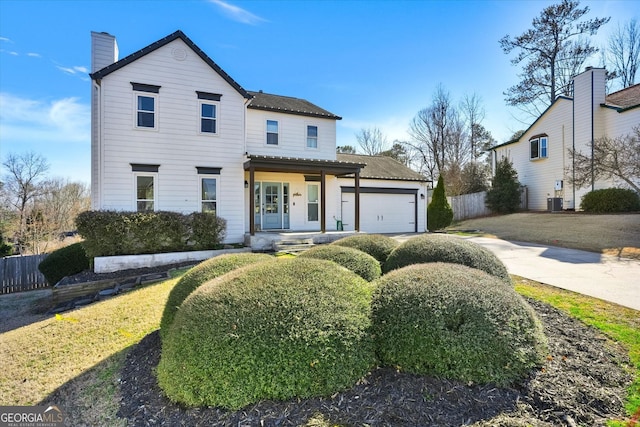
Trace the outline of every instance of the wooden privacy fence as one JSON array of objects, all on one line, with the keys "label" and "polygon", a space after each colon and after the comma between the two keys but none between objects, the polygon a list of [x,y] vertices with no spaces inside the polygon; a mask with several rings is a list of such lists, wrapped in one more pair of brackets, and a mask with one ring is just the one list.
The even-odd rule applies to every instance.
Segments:
[{"label": "wooden privacy fence", "polygon": [[467,194],[463,195],[450,197],[447,198],[454,214],[454,219],[455,221],[479,217],[488,215],[492,212],[485,206],[486,192],[480,192],[478,193]]},{"label": "wooden privacy fence", "polygon": [[43,288],[48,286],[46,279],[38,269],[38,265],[48,254],[40,254],[42,255],[14,256],[0,258],[0,294],[6,294],[16,292]]}]

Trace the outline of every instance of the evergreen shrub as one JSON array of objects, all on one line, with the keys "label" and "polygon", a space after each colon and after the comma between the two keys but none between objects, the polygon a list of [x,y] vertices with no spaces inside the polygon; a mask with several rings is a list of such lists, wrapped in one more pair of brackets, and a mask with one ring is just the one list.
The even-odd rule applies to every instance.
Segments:
[{"label": "evergreen shrub", "polygon": [[357,274],[366,280],[371,281],[381,276],[381,267],[379,262],[372,256],[355,248],[332,245],[320,245],[307,250],[299,255],[299,257],[306,258],[311,258],[332,261],[340,265]]},{"label": "evergreen shrub", "polygon": [[163,313],[160,324],[160,333],[163,339],[165,337],[170,326],[173,322],[175,315],[183,301],[196,289],[203,284],[213,279],[243,266],[274,259],[270,255],[258,253],[241,253],[237,254],[224,254],[202,262],[185,273],[171,291],[168,297]]},{"label": "evergreen shrub", "polygon": [[157,369],[159,385],[171,400],[189,406],[213,406],[236,409],[263,399],[285,399],[330,395],[353,385],[366,374],[375,363],[372,338],[369,333],[372,286],[354,273],[328,261],[297,257],[290,259],[279,259],[243,267],[211,281],[198,288],[183,302],[163,343],[161,359]]},{"label": "evergreen shrub", "polygon": [[385,366],[392,366],[406,372],[481,383],[491,382],[506,386],[526,377],[531,370],[542,363],[547,353],[546,342],[541,325],[532,309],[514,289],[502,285],[499,279],[479,270],[456,264],[434,263],[409,266],[392,272],[373,282],[376,287],[372,304],[372,332],[375,339],[378,357]]},{"label": "evergreen shrub", "polygon": [[453,211],[446,198],[444,182],[442,175],[441,174],[433,193],[432,199],[427,208],[427,227],[429,231],[434,231],[443,229],[447,227],[452,223],[454,214]]},{"label": "evergreen shrub", "polygon": [[509,159],[503,158],[496,163],[496,170],[493,178],[492,187],[488,190],[485,203],[488,208],[494,212],[501,213],[512,213],[517,211],[520,206],[520,182],[519,184],[517,173]]},{"label": "evergreen shrub", "polygon": [[64,277],[79,273],[90,268],[90,261],[86,254],[81,242],[79,242],[56,250],[52,252],[39,263],[38,268],[45,277],[48,283],[52,286],[59,282]]},{"label": "evergreen shrub", "polygon": [[442,234],[424,234],[410,239],[400,244],[391,254],[383,266],[384,273],[409,265],[425,263],[444,262],[464,265],[484,271],[499,278],[504,282],[511,284],[511,278],[504,264],[490,251],[476,243],[453,236]]},{"label": "evergreen shrub", "polygon": [[640,196],[634,191],[629,189],[613,188],[590,191],[581,198],[581,207],[585,212],[598,213],[615,213],[640,211]]},{"label": "evergreen shrub", "polygon": [[387,236],[376,234],[359,234],[340,239],[333,242],[332,244],[335,245],[354,248],[371,255],[381,263],[384,263],[391,252],[399,243],[394,239]]}]

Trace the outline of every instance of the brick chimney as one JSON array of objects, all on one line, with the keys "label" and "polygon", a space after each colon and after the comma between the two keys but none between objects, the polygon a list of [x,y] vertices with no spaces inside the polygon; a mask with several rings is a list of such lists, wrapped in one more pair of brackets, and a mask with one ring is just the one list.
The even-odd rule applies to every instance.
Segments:
[{"label": "brick chimney", "polygon": [[105,32],[93,32],[92,30],[91,35],[92,42],[91,47],[91,72],[93,73],[107,66],[112,64],[118,60],[118,47],[115,37]]}]

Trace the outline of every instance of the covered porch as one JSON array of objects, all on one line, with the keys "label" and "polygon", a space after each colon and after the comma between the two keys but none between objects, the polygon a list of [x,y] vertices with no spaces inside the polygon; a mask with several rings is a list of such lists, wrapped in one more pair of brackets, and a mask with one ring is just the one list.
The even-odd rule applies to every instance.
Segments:
[{"label": "covered porch", "polygon": [[[256,183],[258,182],[258,191],[260,185],[256,178],[256,173],[269,174],[295,174],[300,181],[304,176],[304,181],[315,183],[315,194],[319,196],[318,204],[314,208],[315,222],[313,227],[299,223],[295,226],[289,226],[287,221],[275,222],[276,226],[271,226],[268,235],[272,236],[280,231],[287,233],[307,232],[311,229],[312,233],[327,234],[327,177],[340,177],[351,176],[354,183],[355,202],[353,207],[355,220],[354,229],[357,233],[360,228],[359,222],[360,212],[360,176],[361,170],[367,164],[332,160],[321,160],[298,158],[252,155],[247,154],[247,159],[244,164],[245,176],[245,186],[249,191],[247,203],[249,229],[247,235],[252,238],[256,233],[267,231],[260,219],[265,206],[256,206]],[[275,189],[274,193],[279,194],[279,188],[278,183],[273,183]],[[245,235],[245,245],[254,247],[247,242],[247,237]],[[330,192],[330,198],[335,199],[335,195]],[[292,196],[301,196],[297,192]],[[267,202],[267,211],[270,206]]]}]

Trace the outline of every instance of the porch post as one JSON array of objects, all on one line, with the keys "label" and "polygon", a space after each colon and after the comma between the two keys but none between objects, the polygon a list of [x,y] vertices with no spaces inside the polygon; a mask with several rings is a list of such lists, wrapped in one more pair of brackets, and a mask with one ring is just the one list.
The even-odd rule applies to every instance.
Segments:
[{"label": "porch post", "polygon": [[255,170],[253,166],[250,166],[249,171],[249,213],[250,233],[251,237],[255,235]]},{"label": "porch post", "polygon": [[321,200],[320,198],[321,210],[321,232],[324,233],[326,232],[326,187],[325,183],[326,179],[326,174],[325,170],[321,170],[320,194]]},{"label": "porch post", "polygon": [[359,233],[360,229],[360,171],[358,170],[355,174],[355,223],[354,230]]}]

